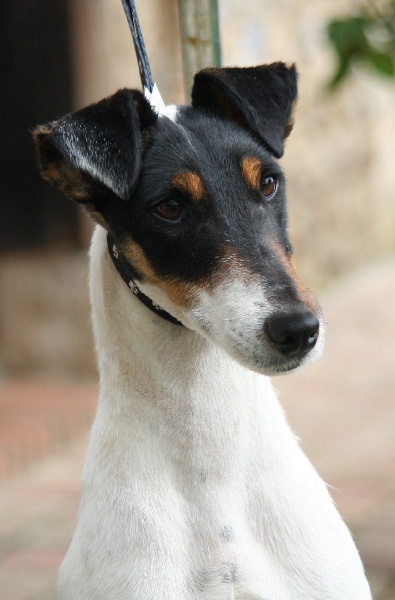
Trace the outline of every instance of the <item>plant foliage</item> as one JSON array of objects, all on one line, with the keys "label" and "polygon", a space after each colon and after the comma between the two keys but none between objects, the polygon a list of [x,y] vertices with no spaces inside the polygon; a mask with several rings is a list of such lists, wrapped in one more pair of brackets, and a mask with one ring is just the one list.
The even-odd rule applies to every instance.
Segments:
[{"label": "plant foliage", "polygon": [[381,3],[373,0],[369,3],[365,3],[353,14],[341,19],[332,20],[327,26],[327,32],[329,40],[336,53],[337,59],[337,69],[328,85],[329,89],[333,90],[349,75],[351,68],[354,64],[362,65],[372,69],[377,73],[389,77],[395,77],[395,0],[387,0]]}]

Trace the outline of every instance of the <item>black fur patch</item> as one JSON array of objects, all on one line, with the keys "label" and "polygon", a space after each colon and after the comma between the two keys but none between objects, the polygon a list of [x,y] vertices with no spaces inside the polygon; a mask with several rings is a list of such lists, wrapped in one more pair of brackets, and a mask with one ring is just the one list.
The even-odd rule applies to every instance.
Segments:
[{"label": "black fur patch", "polygon": [[[222,120],[187,106],[181,110],[176,124],[166,119],[159,119],[151,144],[145,155],[140,178],[134,194],[128,203],[128,221],[125,225],[125,230],[143,249],[146,257],[159,277],[180,279],[191,282],[206,280],[214,271],[219,261],[229,249],[240,258],[256,273],[263,271],[262,256],[265,239],[279,239],[288,252],[289,245],[286,233],[285,184],[281,169],[268,152],[254,140],[241,128],[229,121]],[[275,174],[281,182],[275,198],[268,203],[259,191],[251,188],[242,177],[241,161],[244,156],[257,156],[262,164],[262,176]],[[203,210],[187,194],[183,194],[171,184],[174,175],[183,171],[190,171],[198,174],[204,185],[206,196]],[[185,205],[185,216],[177,223],[167,222],[157,216],[153,210],[156,203],[174,197]]]},{"label": "black fur patch", "polygon": [[276,157],[282,157],[284,150],[283,141],[290,133],[293,123],[293,111],[297,96],[297,75],[295,66],[288,67],[282,62],[256,67],[244,68],[204,69],[195,75],[192,93],[192,104],[196,107],[203,107],[211,112],[215,112],[222,117],[226,116],[237,122],[259,138]]},{"label": "black fur patch", "polygon": [[[283,138],[289,131],[292,106],[296,97],[296,70],[281,63],[254,68],[205,70],[196,76],[193,92],[193,107],[179,108],[176,123],[165,117],[158,118],[140,92],[132,90],[121,90],[109,98],[36,130],[35,138],[38,145],[43,175],[89,209],[93,216],[111,232],[120,248],[132,243],[150,273],[157,279],[206,287],[214,286],[220,260],[226,256],[233,256],[252,277],[263,278],[274,298],[298,298],[297,286],[282,260],[292,253],[286,230],[285,182],[281,169],[272,156],[282,154]],[[270,175],[280,182],[275,196],[267,201],[260,190],[258,173],[242,171],[248,157],[259,161],[262,180]],[[183,218],[173,221],[162,219],[155,210],[155,204],[174,199],[184,206]],[[181,173],[192,173],[204,195],[204,202],[197,202],[182,186],[174,184]],[[144,278],[144,270],[132,264],[137,281]],[[281,252],[272,253],[274,244]]]},{"label": "black fur patch", "polygon": [[44,178],[58,186],[70,197],[82,203],[90,202],[99,213],[107,202],[109,191],[125,201],[129,197],[140,173],[143,151],[143,132],[152,128],[157,118],[144,96],[138,91],[123,89],[110,97],[51,123],[36,128],[34,136],[39,152],[40,167]]}]

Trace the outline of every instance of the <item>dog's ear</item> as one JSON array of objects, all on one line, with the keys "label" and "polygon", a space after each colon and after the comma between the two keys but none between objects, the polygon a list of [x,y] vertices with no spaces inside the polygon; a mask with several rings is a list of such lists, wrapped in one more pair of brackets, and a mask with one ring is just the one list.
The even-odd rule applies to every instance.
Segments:
[{"label": "dog's ear", "polygon": [[296,105],[297,93],[297,73],[294,65],[289,67],[283,63],[279,62],[273,64],[244,68],[210,68],[202,70],[195,75],[192,93],[192,105],[196,107],[202,107],[234,120],[260,138],[275,157],[282,157],[284,150],[284,140],[291,132],[293,125],[293,113]]},{"label": "dog's ear", "polygon": [[84,204],[97,220],[102,222],[102,214],[110,198],[125,201],[129,198],[138,179],[142,158],[143,133],[155,124],[157,116],[141,92],[125,89],[119,91],[112,96],[53,122],[36,128],[33,133],[38,150],[41,172],[44,178],[58,187],[67,195],[80,203]]}]

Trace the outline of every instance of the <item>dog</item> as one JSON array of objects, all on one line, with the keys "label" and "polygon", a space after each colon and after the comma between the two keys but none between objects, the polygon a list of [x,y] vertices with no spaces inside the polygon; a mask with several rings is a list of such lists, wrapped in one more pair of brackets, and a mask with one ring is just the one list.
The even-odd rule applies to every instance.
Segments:
[{"label": "dog", "polygon": [[90,292],[93,326],[100,377],[100,397],[83,472],[83,494],[75,533],[59,573],[58,590],[60,600],[368,600],[371,596],[357,550],[323,483],[302,451],[288,425],[268,376],[299,369],[321,353],[325,327],[318,302],[296,274],[287,232],[285,176],[277,160],[283,154],[285,141],[292,129],[297,95],[297,68],[275,63],[256,67],[205,69],[194,77],[191,106],[168,106],[159,115],[139,90],[123,89],[106,99],[34,130],[43,177],[85,207],[97,222],[90,250]]}]

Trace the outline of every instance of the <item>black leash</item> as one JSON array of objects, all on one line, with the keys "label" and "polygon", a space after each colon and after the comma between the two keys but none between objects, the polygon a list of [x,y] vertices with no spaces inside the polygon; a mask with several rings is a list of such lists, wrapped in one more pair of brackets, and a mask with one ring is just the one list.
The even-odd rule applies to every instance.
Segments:
[{"label": "black leash", "polygon": [[152,93],[154,85],[148,58],[145,47],[144,41],[139,23],[135,6],[134,0],[122,0],[123,7],[125,12],[132,35],[135,49],[142,86]]},{"label": "black leash", "polygon": [[[128,287],[137,298],[149,309],[157,315],[170,322],[177,325],[183,326],[183,324],[162,308],[156,304],[140,290],[133,277],[132,271],[125,258],[118,247],[114,238],[108,233],[107,238],[108,250],[113,263],[119,274]],[[155,88],[142,34],[140,27],[134,2],[134,0],[122,0],[123,5],[132,35],[137,59],[141,82],[145,93],[148,92],[150,101],[155,103],[155,98],[151,97]],[[159,95],[160,103],[162,101]],[[158,107],[152,106],[158,110]]]},{"label": "black leash", "polygon": [[140,290],[134,279],[129,265],[121,252],[117,246],[114,238],[108,233],[107,238],[108,250],[114,265],[116,268],[119,274],[128,287],[137,298],[148,308],[157,315],[170,322],[177,325],[183,326],[183,324],[162,308],[154,303],[153,301]]}]

